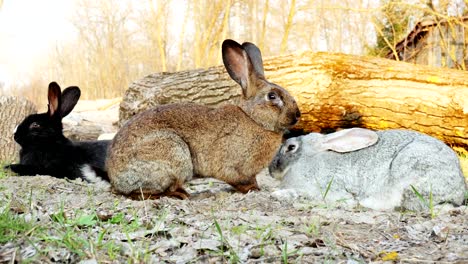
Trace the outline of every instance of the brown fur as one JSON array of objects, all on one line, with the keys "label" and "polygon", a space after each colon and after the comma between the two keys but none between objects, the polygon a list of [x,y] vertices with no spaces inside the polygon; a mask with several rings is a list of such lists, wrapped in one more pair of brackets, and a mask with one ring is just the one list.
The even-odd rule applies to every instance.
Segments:
[{"label": "brown fur", "polygon": [[[294,124],[299,116],[296,102],[284,89],[265,80],[263,76],[263,68],[258,68],[262,58],[248,56],[240,44],[230,41],[223,48],[223,55],[226,55],[225,64],[230,74],[243,88],[244,99],[240,106],[228,105],[216,108],[192,104],[174,104],[162,106],[141,113],[132,119],[118,132],[109,149],[107,164],[109,177],[115,191],[129,196],[146,197],[174,196],[187,199],[188,195],[182,187],[183,183],[195,177],[212,177],[225,181],[244,194],[250,190],[258,190],[255,176],[268,165],[280,146],[284,130]],[[273,91],[281,100],[269,101],[267,94]],[[239,54],[247,58],[245,62],[230,58]],[[236,80],[237,76],[246,80]],[[236,74],[242,70],[240,77]],[[231,47],[236,53],[232,53]]]}]

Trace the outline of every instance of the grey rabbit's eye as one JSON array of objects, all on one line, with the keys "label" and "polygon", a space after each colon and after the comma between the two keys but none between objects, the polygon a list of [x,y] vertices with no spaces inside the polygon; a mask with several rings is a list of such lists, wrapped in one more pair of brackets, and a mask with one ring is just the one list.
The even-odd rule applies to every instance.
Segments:
[{"label": "grey rabbit's eye", "polygon": [[36,123],[38,122],[34,122],[30,124],[29,129],[36,129],[41,127],[40,124]]},{"label": "grey rabbit's eye", "polygon": [[286,151],[287,152],[295,152],[297,148],[298,147],[294,144],[291,144],[287,146]]}]

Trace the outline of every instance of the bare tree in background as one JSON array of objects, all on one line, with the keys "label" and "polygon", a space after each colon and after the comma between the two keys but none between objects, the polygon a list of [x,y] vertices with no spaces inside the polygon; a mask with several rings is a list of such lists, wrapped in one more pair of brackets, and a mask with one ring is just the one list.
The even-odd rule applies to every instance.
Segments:
[{"label": "bare tree in background", "polygon": [[[331,16],[338,20],[343,14],[338,7],[335,12],[330,6],[322,6],[321,10],[316,9],[317,2],[327,2],[316,0],[281,0],[277,1],[261,0],[188,0],[182,1],[148,0],[141,0],[139,6],[132,1],[105,0],[101,1],[79,0],[76,9],[76,14],[72,21],[78,33],[77,41],[56,47],[48,66],[51,70],[48,77],[66,84],[80,85],[83,91],[83,98],[95,98],[121,96],[132,81],[152,72],[182,70],[192,68],[208,67],[221,63],[220,46],[225,38],[235,38],[239,41],[250,41],[258,44],[265,57],[307,48],[316,48],[317,44],[314,40],[318,32],[328,32],[330,39],[336,39],[336,29],[324,23],[319,27],[317,23],[323,15]],[[175,21],[176,17],[180,17],[182,13],[183,21]],[[326,8],[328,13],[321,14]]]},{"label": "bare tree in background", "polygon": [[228,24],[231,8],[233,4],[233,0],[194,0],[193,25],[194,29],[194,33],[192,45],[193,49],[193,57],[194,67],[197,68],[211,66],[218,62],[219,62],[219,48],[221,44],[223,36],[227,36]]},{"label": "bare tree in background", "polygon": [[289,11],[287,16],[287,20],[284,26],[284,33],[281,42],[280,49],[280,53],[285,53],[289,35],[289,34],[293,25],[293,20],[295,15],[296,9],[296,2],[295,0],[291,0],[291,1],[289,4]]},{"label": "bare tree in background", "polygon": [[147,39],[147,44],[143,47],[141,60],[153,70],[156,71],[168,71],[167,50],[167,42],[168,38],[167,34],[168,28],[168,14],[171,1],[161,0],[148,0],[147,8],[139,11],[140,15],[140,18],[138,22],[144,39]]},{"label": "bare tree in background", "polygon": [[267,19],[267,15],[269,12],[270,2],[269,0],[265,0],[263,7],[263,9],[260,24],[261,22],[261,28],[260,26],[258,31],[261,33],[256,33],[260,35],[259,38],[259,47],[262,51],[263,50],[265,45],[266,27]]},{"label": "bare tree in background", "polygon": [[[447,10],[460,10],[460,5],[466,4],[461,0],[442,0],[438,1],[418,0],[411,1],[385,0],[380,1],[368,0],[174,0],[77,0],[76,11],[72,21],[77,33],[77,40],[57,46],[48,61],[38,66],[39,71],[31,79],[36,83],[42,80],[41,90],[51,80],[56,80],[66,85],[79,85],[83,91],[83,98],[104,98],[121,96],[132,81],[151,73],[163,71],[177,71],[196,68],[204,68],[221,63],[220,45],[225,38],[232,38],[241,42],[250,41],[257,44],[265,57],[304,50],[338,52],[353,54],[363,54],[370,53],[379,56],[394,48],[403,35],[422,17],[427,15],[447,19]],[[459,25],[465,25],[460,21],[452,20]],[[464,51],[461,56],[467,56],[468,52]],[[454,57],[460,56],[459,51]]]},{"label": "bare tree in background", "polygon": [[[81,86],[85,98],[115,97],[122,94],[132,77],[136,66],[133,57],[132,49],[136,48],[132,39],[133,32],[130,30],[128,25],[132,11],[132,6],[130,2],[126,3],[122,3],[116,0],[105,0],[96,2],[91,0],[80,0],[76,15],[72,21],[73,24],[78,31],[78,41],[70,46],[63,49],[63,56],[59,52],[60,67],[63,71],[63,75],[73,80]],[[125,4],[125,8],[119,7]]]},{"label": "bare tree in background", "polygon": [[193,4],[189,2],[186,6],[185,10],[183,11],[185,15],[184,16],[183,22],[180,29],[180,33],[178,37],[179,42],[178,45],[177,63],[176,67],[176,71],[180,71],[182,69],[182,65],[184,58],[185,53],[184,50],[184,45],[185,43],[184,38],[187,30],[187,26],[189,19],[188,13],[192,5]]}]

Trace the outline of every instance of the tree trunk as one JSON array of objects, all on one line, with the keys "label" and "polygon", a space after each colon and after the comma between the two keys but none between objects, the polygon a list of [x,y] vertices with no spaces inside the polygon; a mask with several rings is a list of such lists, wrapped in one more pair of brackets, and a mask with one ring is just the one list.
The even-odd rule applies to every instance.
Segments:
[{"label": "tree trunk", "polygon": [[15,127],[21,123],[25,117],[36,112],[37,111],[35,105],[31,102],[25,99],[11,96],[0,96],[0,162],[4,162],[9,163],[13,161],[18,160],[19,156],[19,151],[20,147],[14,140],[13,135]]},{"label": "tree trunk", "polygon": [[[266,59],[264,63],[267,79],[284,87],[296,98],[302,113],[301,122],[294,128],[306,132],[326,132],[348,127],[365,127],[373,129],[403,128],[416,130],[439,138],[451,145],[468,147],[468,72],[417,65],[379,58],[338,54],[304,52],[296,54]],[[230,79],[222,66],[205,69],[170,73],[159,73],[150,75],[133,83],[127,91],[120,108],[120,120],[121,124],[138,112],[160,104],[189,101],[209,105],[218,105],[226,103],[235,103],[240,94],[240,89],[236,83]]]}]

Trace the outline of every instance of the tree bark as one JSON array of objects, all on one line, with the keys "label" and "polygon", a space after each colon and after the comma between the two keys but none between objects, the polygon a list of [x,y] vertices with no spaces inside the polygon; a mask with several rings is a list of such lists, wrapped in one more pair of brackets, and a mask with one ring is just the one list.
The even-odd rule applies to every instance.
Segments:
[{"label": "tree bark", "polygon": [[20,147],[14,140],[13,136],[15,127],[21,123],[26,116],[33,114],[37,112],[36,107],[33,103],[23,98],[19,98],[12,96],[0,96],[0,162],[10,163],[11,162],[19,159],[19,151]]},{"label": "tree bark", "polygon": [[[349,127],[363,127],[375,129],[403,128],[416,130],[436,137],[451,145],[468,148],[468,72],[417,65],[380,58],[339,54],[304,52],[295,54],[265,59],[264,64],[267,79],[284,87],[296,98],[302,113],[301,122],[294,128],[306,132],[326,132]],[[133,83],[127,91],[120,108],[120,123],[124,122],[137,113],[157,105],[178,102],[192,102],[214,106],[227,103],[236,103],[241,91],[236,83],[230,79],[222,66],[217,67],[172,73],[160,73],[149,75]]]}]

